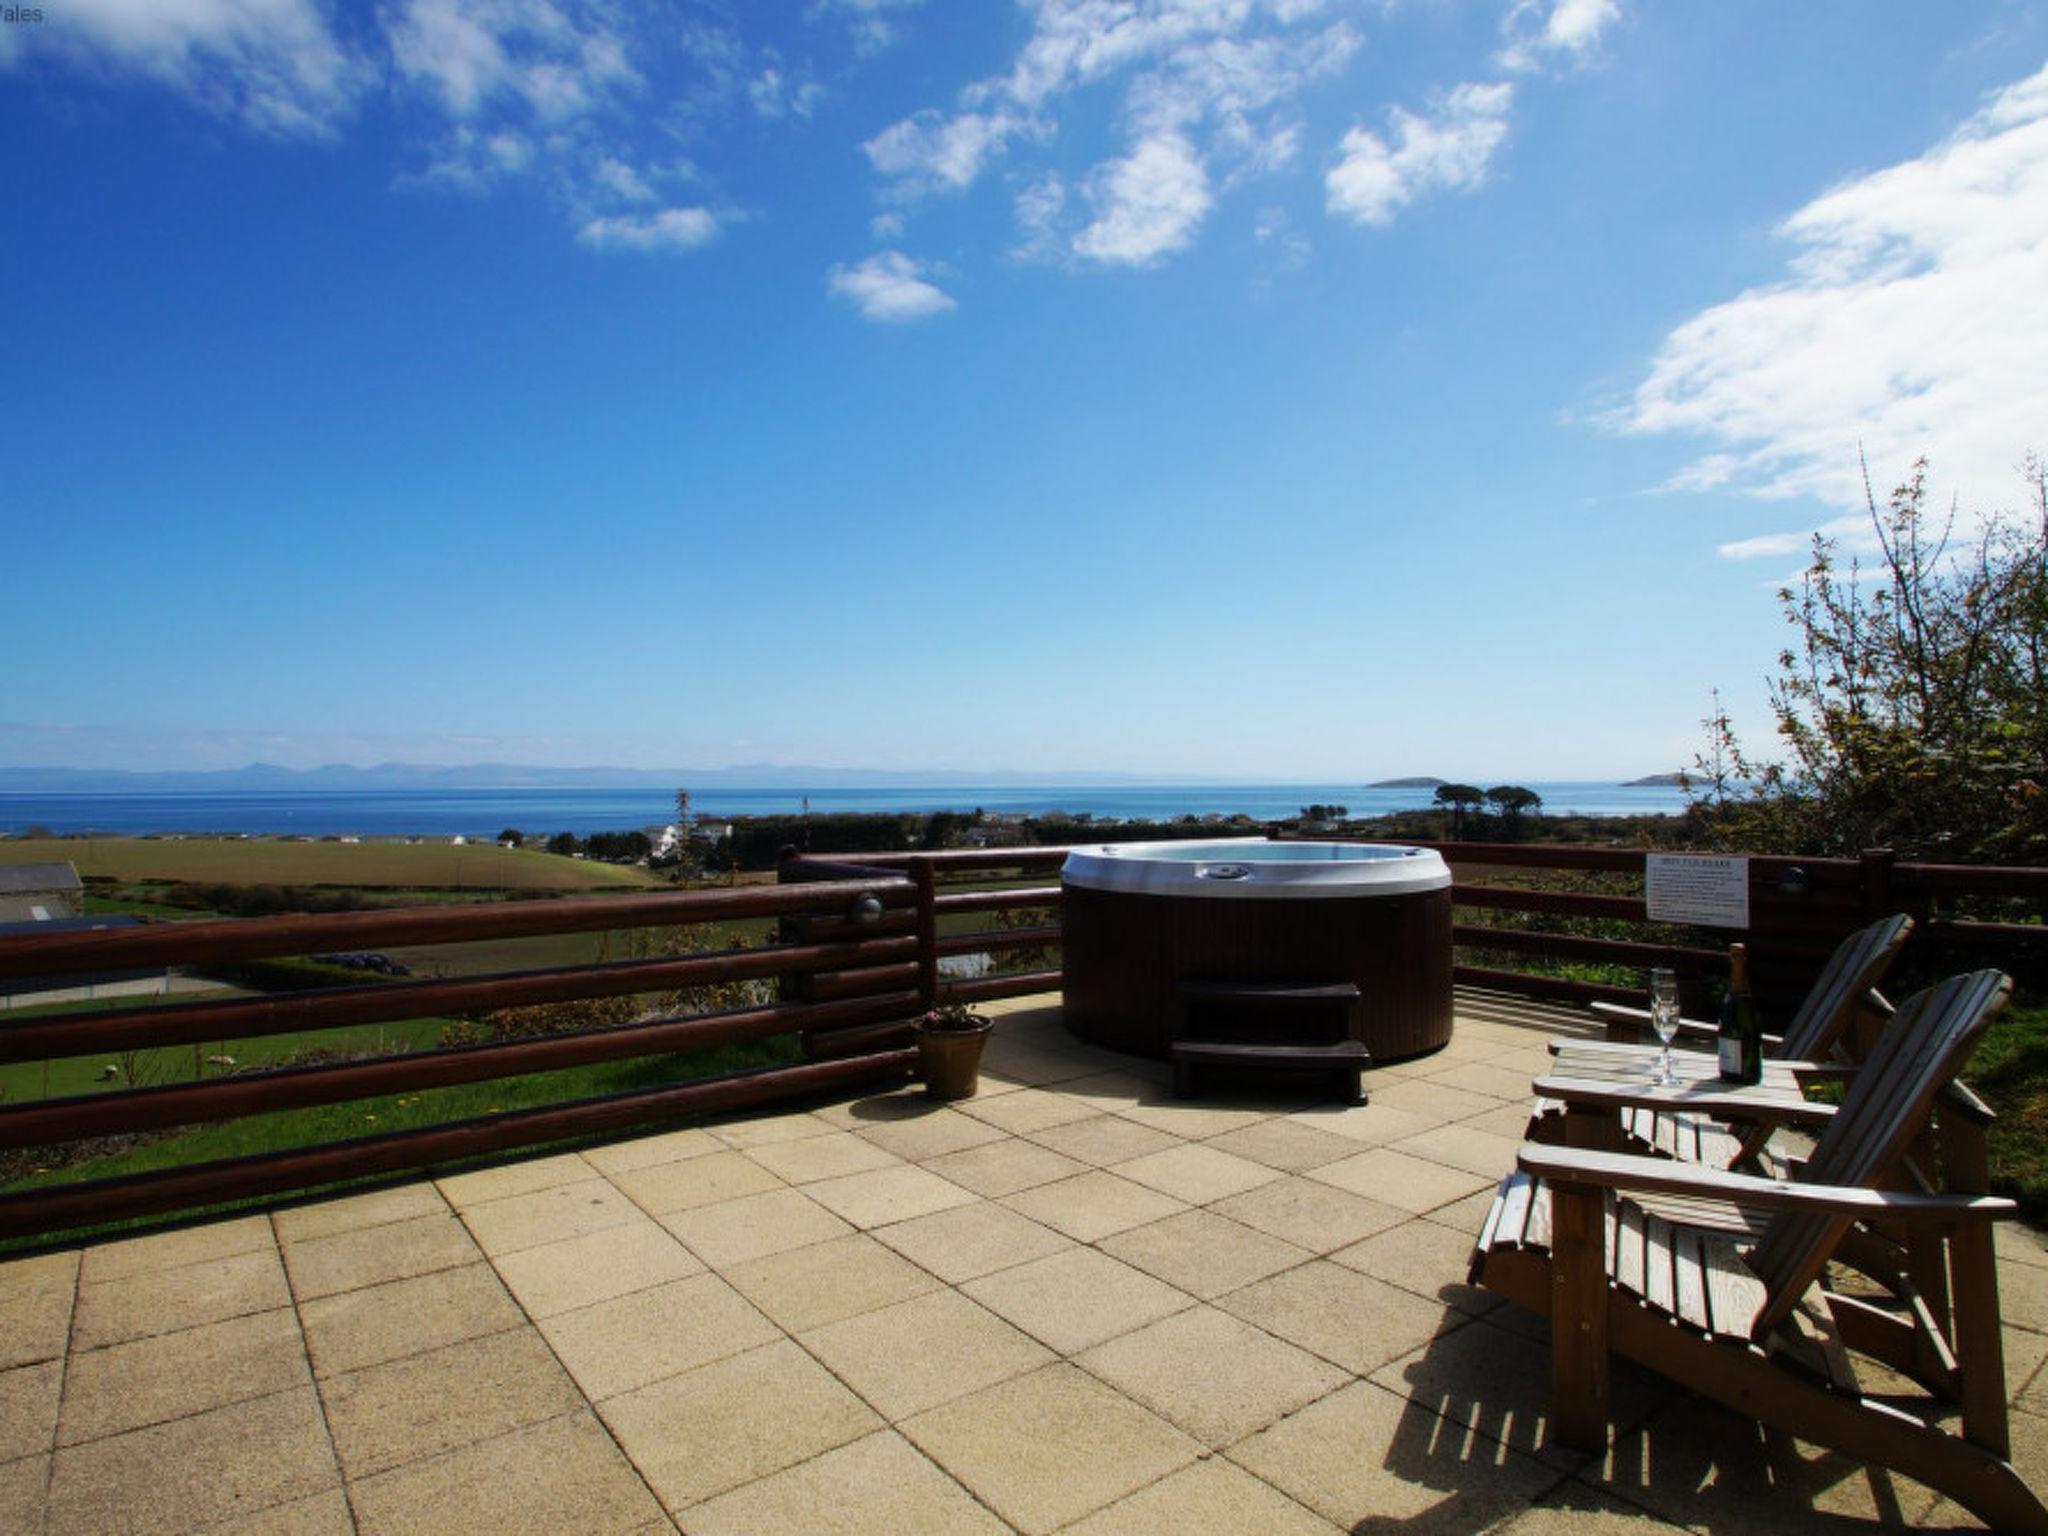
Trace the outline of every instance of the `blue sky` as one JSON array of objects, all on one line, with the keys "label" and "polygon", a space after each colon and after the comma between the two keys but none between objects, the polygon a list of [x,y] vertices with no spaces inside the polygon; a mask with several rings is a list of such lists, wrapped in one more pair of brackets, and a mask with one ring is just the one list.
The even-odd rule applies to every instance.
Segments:
[{"label": "blue sky", "polygon": [[2020,459],[2048,442],[2048,12],[2018,3],[1645,6],[1626,0],[1040,0],[1014,5],[875,0],[639,5],[627,0],[50,0],[0,32],[0,603],[9,617],[0,763],[163,768],[377,760],[1202,772],[1321,782],[1413,772],[1530,779],[1648,773],[1688,762],[1717,685],[1756,745],[1769,738],[1764,682],[1786,633],[1772,595],[1816,527],[1857,537],[1860,447],[1882,494],[1922,452],[1966,511],[2020,504]]}]

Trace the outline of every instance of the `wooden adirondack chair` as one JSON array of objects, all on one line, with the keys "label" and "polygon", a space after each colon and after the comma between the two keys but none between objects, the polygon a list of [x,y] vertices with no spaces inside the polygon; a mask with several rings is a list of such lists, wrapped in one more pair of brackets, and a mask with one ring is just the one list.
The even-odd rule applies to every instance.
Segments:
[{"label": "wooden adirondack chair", "polygon": [[[1914,920],[1898,913],[1848,935],[1836,949],[1781,1036],[1765,1036],[1765,1052],[1775,1059],[1823,1064],[1862,1052],[1847,1047],[1852,1034],[1874,1035],[1892,1014],[1892,1007],[1876,988],[1913,932]],[[1622,1134],[1647,1150],[1684,1161],[1720,1167],[1743,1167],[1756,1163],[1771,1135],[1770,1125],[1735,1127],[1695,1112],[1631,1106],[1621,1111]],[[1653,1052],[1657,1047],[1635,1044],[1649,1029],[1648,1011],[1595,1002],[1593,1012],[1606,1023],[1608,1039],[1629,1052]],[[1719,1037],[1716,1025],[1683,1019],[1677,1042],[1713,1046]],[[1547,1126],[1532,1125],[1533,1138],[1548,1140],[1558,1106],[1547,1099],[1537,1107]]]},{"label": "wooden adirondack chair", "polygon": [[[1552,1319],[1554,1418],[1561,1442],[1597,1450],[1607,1437],[1609,1352],[1619,1352],[1761,1423],[1904,1474],[1947,1494],[1998,1530],[2048,1534],[2048,1510],[2011,1467],[1992,1221],[2015,1215],[2013,1203],[1956,1185],[1982,1168],[1957,1167],[1939,1192],[1896,1189],[1914,1142],[1923,1141],[1943,1090],[2012,993],[2010,980],[1992,971],[1947,980],[1903,1006],[1851,1084],[1799,1178],[1760,1179],[1661,1159],[1527,1144],[1490,1209],[1473,1256],[1472,1280]],[[1888,1277],[1906,1304],[1893,1313],[1825,1286],[1826,1266],[1853,1247],[1866,1225],[1931,1229],[1943,1233],[1954,1306],[1917,1307],[1907,1274]],[[1862,1393],[1854,1381],[1851,1348],[1881,1360],[1962,1409],[1960,1435]]]}]

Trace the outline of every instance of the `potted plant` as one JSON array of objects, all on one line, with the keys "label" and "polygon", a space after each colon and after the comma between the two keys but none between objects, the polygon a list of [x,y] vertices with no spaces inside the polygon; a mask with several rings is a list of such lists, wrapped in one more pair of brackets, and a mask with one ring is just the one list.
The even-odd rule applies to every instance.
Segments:
[{"label": "potted plant", "polygon": [[983,1047],[992,1029],[992,1021],[961,1005],[950,1005],[929,1011],[918,1021],[917,1036],[923,1078],[930,1097],[941,1100],[956,1100],[975,1096],[978,1084],[978,1069]]}]

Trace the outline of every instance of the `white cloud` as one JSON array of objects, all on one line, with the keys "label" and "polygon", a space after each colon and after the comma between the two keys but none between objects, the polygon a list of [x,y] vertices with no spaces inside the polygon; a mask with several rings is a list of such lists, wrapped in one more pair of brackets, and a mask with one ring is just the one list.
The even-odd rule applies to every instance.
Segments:
[{"label": "white cloud", "polygon": [[1514,86],[1506,83],[1480,84],[1466,83],[1448,93],[1431,117],[1421,117],[1396,107],[1389,112],[1391,142],[1364,128],[1352,128],[1341,141],[1342,158],[1325,176],[1328,210],[1365,224],[1388,224],[1402,207],[1426,192],[1468,190],[1483,183],[1492,157],[1506,137]]},{"label": "white cloud", "polygon": [[645,252],[691,250],[708,242],[718,233],[718,219],[703,207],[670,208],[649,215],[625,215],[588,219],[578,231],[578,240],[600,249],[621,249]]},{"label": "white cloud", "polygon": [[1557,60],[1581,66],[1596,56],[1603,33],[1620,18],[1620,0],[1539,0],[1515,0],[1503,20],[1504,47],[1496,56],[1496,63],[1506,69],[1523,72],[1540,68],[1548,61]]},{"label": "white cloud", "polygon": [[208,110],[235,117],[261,132],[324,137],[348,114],[371,77],[370,67],[341,44],[316,0],[44,0],[44,26],[8,28],[17,55],[43,51],[103,61],[157,80]]},{"label": "white cloud", "polygon": [[878,242],[891,242],[901,238],[906,228],[906,221],[903,213],[890,211],[875,215],[869,222],[870,236]]},{"label": "white cloud", "polygon": [[875,170],[896,179],[899,191],[906,196],[934,190],[961,190],[972,184],[986,163],[1001,151],[1007,139],[1024,125],[1022,120],[1004,112],[965,112],[949,118],[927,110],[890,126],[862,146]]},{"label": "white cloud", "polygon": [[878,253],[854,267],[834,266],[828,271],[828,291],[853,303],[865,319],[885,323],[904,323],[923,319],[956,308],[954,299],[923,277],[925,266],[899,251]]},{"label": "white cloud", "polygon": [[640,84],[624,39],[612,30],[602,12],[581,14],[547,0],[405,0],[388,19],[389,46],[401,77],[431,92],[451,118],[470,121],[489,108],[521,108],[544,123],[557,123],[592,112]]},{"label": "white cloud", "polygon": [[1215,163],[1225,186],[1282,169],[1299,154],[1301,131],[1290,104],[1312,80],[1343,68],[1363,44],[1349,22],[1315,25],[1318,0],[1025,0],[1033,30],[1006,71],[966,86],[951,111],[928,108],[885,128],[864,146],[874,169],[889,181],[887,195],[901,200],[967,189],[1020,140],[1054,141],[1066,96],[1099,83],[1121,80],[1120,120],[1129,140],[1124,153],[1096,165],[1083,182],[1095,204],[1095,219],[1075,236],[1054,231],[1062,204],[1048,196],[1058,173],[1039,171],[1016,203],[1024,239],[1018,254],[1040,257],[1064,250],[1094,259],[1139,264],[1186,245],[1211,203],[1208,166]]},{"label": "white cloud", "polygon": [[1185,136],[1163,132],[1145,140],[1128,156],[1099,167],[1090,180],[1087,193],[1097,217],[1075,238],[1073,249],[1078,256],[1106,263],[1143,266],[1187,245],[1212,203],[1203,163]]},{"label": "white cloud", "polygon": [[1045,260],[1059,256],[1066,246],[1059,227],[1068,202],[1065,180],[1055,171],[1049,171],[1021,189],[1014,201],[1014,215],[1021,239],[1011,253],[1020,260]]},{"label": "white cloud", "polygon": [[[1821,195],[1786,219],[1779,232],[1794,247],[1787,278],[1707,309],[1670,332],[1617,424],[1630,432],[1687,434],[1712,446],[1666,482],[1672,490],[1720,486],[1764,499],[1810,496],[1833,507],[1859,508],[1865,495],[1858,450],[1867,453],[1880,498],[1924,452],[1969,509],[2004,498],[2022,454],[2047,445],[2048,387],[2040,361],[2048,355],[2048,67],[1999,93],[1951,138],[1914,159],[1857,177]],[[1737,552],[1779,553],[1775,545]]]}]

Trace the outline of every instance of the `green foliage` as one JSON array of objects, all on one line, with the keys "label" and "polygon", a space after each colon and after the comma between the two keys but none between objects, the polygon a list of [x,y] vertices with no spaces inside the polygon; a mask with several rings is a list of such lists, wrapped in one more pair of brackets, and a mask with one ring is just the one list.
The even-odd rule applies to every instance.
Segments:
[{"label": "green foliage", "polygon": [[645,833],[636,830],[619,832],[595,832],[583,841],[584,850],[589,858],[609,862],[628,862],[647,858],[651,852],[651,842]]},{"label": "green foliage", "polygon": [[1755,850],[1842,856],[1886,845],[1911,858],[1996,863],[2048,863],[2048,466],[2033,458],[2025,470],[2032,505],[2026,517],[1996,515],[1968,548],[1953,547],[1954,516],[1929,512],[1924,459],[1883,508],[1866,492],[1877,555],[1871,567],[1842,559],[1835,541],[1815,536],[1810,564],[1796,588],[1778,594],[1796,639],[1781,654],[1770,697],[1786,759],[1766,763],[1748,758],[1716,696],[1690,815],[1703,840]]}]

